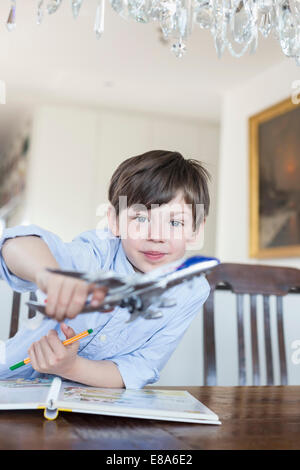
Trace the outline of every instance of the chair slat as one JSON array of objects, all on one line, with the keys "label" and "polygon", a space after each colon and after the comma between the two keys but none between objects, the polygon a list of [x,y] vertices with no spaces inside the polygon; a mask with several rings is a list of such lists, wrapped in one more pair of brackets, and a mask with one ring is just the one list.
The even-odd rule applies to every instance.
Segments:
[{"label": "chair slat", "polygon": [[[274,373],[273,372],[273,361],[271,347],[270,322],[269,299],[269,295],[282,296],[288,295],[291,292],[300,292],[300,270],[296,268],[252,264],[230,263],[220,263],[206,276],[211,288],[211,292],[221,289],[228,289],[236,295],[246,294],[251,296],[264,295],[264,303],[265,339],[267,370],[267,381],[269,385],[273,384]],[[204,342],[206,342],[204,349],[204,362],[205,364],[204,373],[209,375],[204,380],[205,383],[217,384],[217,379],[212,377],[212,374],[216,372],[215,361],[214,334],[212,330],[213,320],[208,317],[213,315],[214,310],[213,297],[211,294],[204,307],[204,322],[207,327],[204,331]],[[251,338],[252,352],[255,356],[253,359],[253,383],[255,386],[260,378],[257,330],[257,307],[254,311],[254,296],[251,301]],[[281,377],[282,383],[288,382],[284,345],[284,335],[282,313],[282,306],[279,299],[279,314],[277,318],[278,337],[281,366]],[[242,373],[245,351],[243,346],[244,338],[242,323],[239,319],[242,314],[242,305],[241,300],[237,300],[237,308],[240,309],[238,315],[238,335],[240,339],[239,348],[241,350],[239,362],[241,366],[239,372],[241,383],[246,375]],[[206,336],[206,330],[209,330],[209,340]],[[211,357],[206,356],[211,353]]]},{"label": "chair slat", "polygon": [[[18,291],[13,291],[13,298],[11,314],[11,320],[10,325],[9,338],[13,337],[17,332],[19,327],[20,310],[21,300],[21,293],[17,292]],[[36,311],[32,309],[29,308],[28,313],[28,318],[32,318],[36,316]],[[37,300],[37,297],[34,291],[31,291],[29,296],[30,300]]]},{"label": "chair slat", "polygon": [[241,294],[237,294],[237,318],[238,326],[237,331],[238,329],[238,347],[239,381],[239,385],[246,385],[246,372],[245,355],[244,332],[244,327],[243,302],[244,296]]},{"label": "chair slat", "polygon": [[273,362],[271,342],[270,316],[269,295],[263,295],[263,299],[264,321],[264,328],[265,348],[266,370],[267,377],[266,378],[267,385],[273,385]]},{"label": "chair slat", "polygon": [[276,300],[277,308],[277,323],[278,339],[279,359],[280,363],[280,367],[281,385],[287,385],[287,366],[286,361],[285,344],[284,337],[283,314],[283,300],[282,296],[277,296]]},{"label": "chair slat", "polygon": [[[30,319],[35,317],[36,315],[36,311],[33,309],[29,307],[28,310],[28,318]],[[29,297],[30,301],[37,301],[37,297],[34,291],[30,291],[30,293]]]},{"label": "chair slat", "polygon": [[13,291],[13,298],[11,316],[10,329],[9,334],[9,338],[13,337],[16,333],[18,329],[19,319],[20,303],[21,295],[19,292]]},{"label": "chair slat", "polygon": [[217,376],[216,373],[216,351],[215,344],[214,311],[214,292],[212,289],[208,298],[204,305],[203,310],[203,330],[204,352],[204,385],[208,386],[212,386],[216,385]]},{"label": "chair slat", "polygon": [[260,377],[259,363],[258,344],[257,318],[257,296],[251,293],[250,298],[250,305],[251,327],[251,337],[252,359],[252,367],[253,385],[260,385],[261,380]]}]

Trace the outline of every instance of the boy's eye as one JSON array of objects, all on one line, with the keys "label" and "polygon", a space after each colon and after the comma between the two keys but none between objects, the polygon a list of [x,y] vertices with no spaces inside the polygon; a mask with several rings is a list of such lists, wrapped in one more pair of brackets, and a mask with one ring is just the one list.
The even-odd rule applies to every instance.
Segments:
[{"label": "boy's eye", "polygon": [[142,221],[140,220],[137,221],[142,222],[146,220],[146,217],[142,216],[137,216],[136,219],[143,219]]},{"label": "boy's eye", "polygon": [[172,226],[174,227],[179,227],[184,225],[184,223],[180,221],[172,220],[171,222],[172,224],[172,222],[176,224]]},{"label": "boy's eye", "polygon": [[[173,227],[179,227],[184,225],[184,223],[180,221],[173,220],[169,222],[171,223]],[[147,217],[143,216],[136,216],[135,218],[137,221],[142,223],[146,221],[147,219],[148,221]]]}]

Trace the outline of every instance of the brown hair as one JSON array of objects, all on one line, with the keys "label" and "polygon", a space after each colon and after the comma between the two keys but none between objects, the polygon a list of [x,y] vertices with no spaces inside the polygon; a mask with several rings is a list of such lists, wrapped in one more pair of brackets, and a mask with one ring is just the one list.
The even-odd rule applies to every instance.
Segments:
[{"label": "brown hair", "polygon": [[118,217],[119,213],[119,196],[127,196],[127,208],[135,204],[141,204],[145,205],[147,209],[151,209],[151,204],[166,204],[176,197],[177,192],[181,190],[186,204],[192,204],[193,224],[193,230],[197,230],[202,221],[200,216],[197,221],[196,204],[204,204],[204,216],[208,216],[210,201],[208,186],[208,182],[211,178],[209,172],[205,169],[200,161],[193,159],[186,159],[178,152],[162,150],[152,150],[137,156],[130,157],[121,163],[112,175],[108,192],[108,198],[115,210]]}]

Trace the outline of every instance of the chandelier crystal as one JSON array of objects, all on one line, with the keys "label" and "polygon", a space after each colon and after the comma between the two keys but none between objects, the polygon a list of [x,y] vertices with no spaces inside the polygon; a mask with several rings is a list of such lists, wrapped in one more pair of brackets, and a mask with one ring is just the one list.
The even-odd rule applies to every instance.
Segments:
[{"label": "chandelier crystal", "polygon": [[[164,39],[173,41],[171,49],[177,57],[182,57],[186,51],[186,43],[194,27],[209,30],[212,36],[218,57],[220,58],[226,49],[235,57],[240,58],[247,51],[252,54],[257,50],[259,34],[266,38],[272,34],[278,41],[284,55],[295,59],[297,65],[300,65],[300,0],[109,0],[113,10],[126,20],[132,19],[140,23],[158,22],[160,26]],[[41,24],[44,17],[44,10],[49,14],[55,13],[61,5],[63,0],[37,0],[37,24]],[[104,11],[105,0],[95,0],[95,16],[94,31],[98,39],[104,34]],[[11,0],[9,16],[6,24],[9,31],[14,31],[16,24],[16,6],[17,0]],[[84,0],[69,0],[74,19],[78,17]]]}]

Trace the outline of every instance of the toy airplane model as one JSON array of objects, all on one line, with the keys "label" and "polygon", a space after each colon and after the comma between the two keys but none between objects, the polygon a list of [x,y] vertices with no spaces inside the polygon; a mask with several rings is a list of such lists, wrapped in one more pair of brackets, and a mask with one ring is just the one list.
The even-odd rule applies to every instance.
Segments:
[{"label": "toy airplane model", "polygon": [[[175,300],[164,296],[167,290],[174,286],[183,282],[188,282],[189,286],[193,288],[195,278],[209,272],[213,268],[221,262],[217,258],[207,257],[197,255],[192,257],[185,258],[166,264],[147,273],[136,273],[132,275],[119,275],[113,271],[102,271],[91,273],[47,268],[54,273],[74,277],[99,286],[106,286],[108,290],[103,303],[95,307],[90,306],[87,301],[80,313],[109,311],[117,306],[128,309],[131,315],[128,321],[132,321],[139,316],[143,316],[146,319],[160,318],[164,315],[161,309],[172,307],[177,304]],[[33,309],[45,314],[45,305],[36,301],[30,301],[26,304]]]}]

